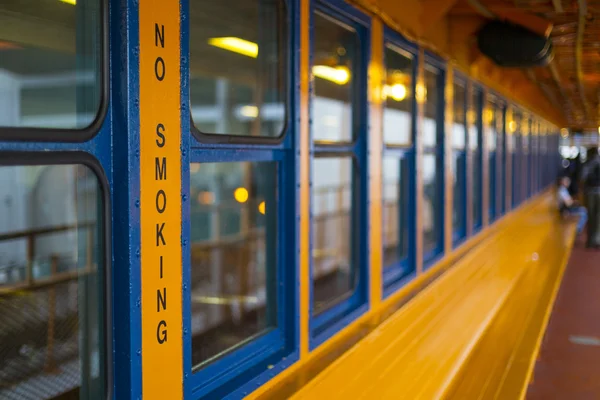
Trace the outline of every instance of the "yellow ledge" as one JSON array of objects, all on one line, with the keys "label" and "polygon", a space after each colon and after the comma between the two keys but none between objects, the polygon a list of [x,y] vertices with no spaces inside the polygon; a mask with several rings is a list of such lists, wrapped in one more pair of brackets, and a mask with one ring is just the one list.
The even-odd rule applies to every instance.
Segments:
[{"label": "yellow ledge", "polygon": [[[399,315],[405,315],[415,308],[416,297],[427,297],[426,293],[431,293],[430,297],[440,297],[438,285],[442,282],[450,282],[453,288],[464,287],[462,282],[472,284],[483,278],[481,271],[465,281],[464,268],[461,276],[456,275],[460,265],[468,264],[468,260],[472,260],[471,265],[475,265],[476,255],[489,250],[491,246],[497,245],[499,236],[512,240],[524,235],[518,231],[522,225],[522,220],[550,209],[550,193],[546,193],[529,201],[518,209],[511,212],[498,221],[475,236],[424,273],[395,293],[312,352],[302,361],[298,362],[249,395],[247,399],[265,399],[286,398],[292,395],[313,380],[306,388],[307,389],[325,374],[318,375],[331,364],[331,370],[362,346],[362,341],[359,346],[354,345],[376,329],[375,337],[386,324],[393,323]],[[495,291],[499,298],[514,286],[514,279],[500,287],[492,285],[485,287]],[[541,237],[550,229],[548,224],[535,229],[546,229],[535,234],[531,232],[532,240],[537,236]],[[501,304],[485,303],[489,305],[480,310],[498,310]],[[488,314],[488,325],[495,313]],[[436,306],[445,307],[444,300]],[[424,308],[419,308],[420,311],[410,315],[420,314]],[[505,258],[511,251],[503,251]],[[442,279],[435,279],[447,271]],[[403,322],[405,329],[410,320]],[[416,331],[416,337],[420,337],[421,333]],[[297,396],[303,396],[303,390]],[[513,270],[513,277],[517,273]],[[457,277],[452,280],[452,275]],[[480,336],[484,335],[482,330]]]},{"label": "yellow ledge", "polygon": [[296,393],[291,399],[327,398],[331,399],[362,398],[401,399],[479,398],[481,393],[491,390],[500,398],[519,398],[527,384],[532,357],[540,332],[540,322],[530,329],[534,316],[546,316],[549,305],[548,296],[552,296],[562,273],[573,235],[572,223],[564,228],[554,209],[552,196],[543,196],[532,208],[522,213],[484,245],[479,246],[462,258],[453,269],[423,291],[405,306]]}]

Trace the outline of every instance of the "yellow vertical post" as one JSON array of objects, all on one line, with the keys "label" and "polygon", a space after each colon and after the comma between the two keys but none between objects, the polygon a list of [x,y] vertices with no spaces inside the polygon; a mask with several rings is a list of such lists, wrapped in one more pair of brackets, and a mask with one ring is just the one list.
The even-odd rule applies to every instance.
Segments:
[{"label": "yellow vertical post", "polygon": [[452,138],[453,132],[453,103],[454,93],[453,89],[454,73],[454,67],[452,63],[448,63],[446,74],[445,93],[445,107],[444,151],[444,196],[445,200],[444,209],[444,253],[449,255],[452,250],[453,214],[453,191],[454,171]]},{"label": "yellow vertical post", "polygon": [[[426,96],[417,96],[417,108],[415,147],[415,170],[416,174],[415,178],[416,186],[416,213],[415,217],[416,229],[415,245],[416,249],[415,260],[415,264],[417,274],[422,273],[423,269],[423,195],[423,177],[422,173],[423,159],[423,140],[424,118],[424,104],[426,100]],[[416,87],[425,88],[424,51],[423,47],[419,47],[419,51],[417,77]],[[424,89],[422,92],[425,93]]]},{"label": "yellow vertical post", "polygon": [[482,181],[481,179],[482,187],[482,226],[485,227],[489,225],[489,190],[490,186],[489,165],[489,140],[491,125],[491,114],[492,110],[488,107],[487,95],[488,96],[487,90],[484,89],[482,96],[482,100],[483,104],[482,109],[482,137],[481,141],[482,161]]},{"label": "yellow vertical post", "polygon": [[310,79],[309,68],[309,42],[310,0],[300,0],[300,7],[300,85],[300,134],[299,147],[300,169],[300,263],[299,295],[300,301],[299,307],[300,319],[300,360],[306,359],[309,351],[309,305],[310,298],[309,294],[310,288],[310,245],[309,241],[310,231],[310,195],[309,191],[310,173],[310,156],[309,152],[310,146],[309,117],[309,83]]},{"label": "yellow vertical post", "polygon": [[183,398],[182,295],[181,200],[181,156],[180,7],[179,2],[158,0],[139,1],[139,37],[140,189],[141,271],[142,393],[144,399],[179,399]]},{"label": "yellow vertical post", "polygon": [[380,303],[382,296],[382,152],[383,130],[383,102],[382,95],[385,76],[383,32],[383,25],[380,19],[373,17],[371,29],[371,59],[369,67],[369,78],[368,89],[370,106],[368,139],[369,151],[369,163],[370,225],[369,235],[370,259],[370,307],[374,308]]}]

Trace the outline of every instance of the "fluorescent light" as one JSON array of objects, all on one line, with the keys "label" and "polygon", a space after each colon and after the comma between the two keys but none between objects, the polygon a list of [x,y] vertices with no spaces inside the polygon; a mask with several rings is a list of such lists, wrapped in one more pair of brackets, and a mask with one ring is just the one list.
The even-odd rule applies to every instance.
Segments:
[{"label": "fluorescent light", "polygon": [[250,57],[257,58],[259,49],[257,44],[246,40],[235,37],[222,37],[220,38],[212,38],[208,40],[208,43],[213,46]]},{"label": "fluorescent light", "polygon": [[407,87],[403,84],[396,84],[392,85],[384,85],[383,91],[384,95],[384,98],[390,98],[394,100],[399,102],[405,99],[407,95]]},{"label": "fluorescent light", "polygon": [[328,80],[337,84],[342,85],[346,84],[350,79],[350,72],[348,68],[343,66],[335,67],[331,67],[323,65],[315,65],[312,69],[313,74],[317,77],[323,79]]},{"label": "fluorescent light", "polygon": [[76,0],[58,0],[64,3],[69,4],[75,6],[76,4]]},{"label": "fluorescent light", "polygon": [[256,118],[258,115],[258,107],[254,106],[246,105],[248,106],[242,106],[239,111],[240,115],[244,117],[251,118]]}]

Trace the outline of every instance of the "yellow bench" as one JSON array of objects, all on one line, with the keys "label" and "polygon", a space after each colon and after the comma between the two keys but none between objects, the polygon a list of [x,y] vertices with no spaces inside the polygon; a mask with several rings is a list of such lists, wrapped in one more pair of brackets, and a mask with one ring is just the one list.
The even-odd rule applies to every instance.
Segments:
[{"label": "yellow bench", "polygon": [[[506,393],[508,379],[514,388],[526,385],[540,338],[540,327],[547,318],[548,310],[565,263],[564,255],[568,254],[574,234],[573,224],[564,226],[553,208],[552,198],[547,196],[519,220],[488,238],[465,256],[447,273],[424,290],[361,341],[345,353],[294,395],[292,399],[373,399],[398,399],[477,398],[487,388],[494,388],[496,394]],[[511,341],[500,340],[503,334],[512,337]],[[490,359],[500,355],[502,359],[489,363]],[[491,364],[494,369],[493,377],[489,377]]]}]

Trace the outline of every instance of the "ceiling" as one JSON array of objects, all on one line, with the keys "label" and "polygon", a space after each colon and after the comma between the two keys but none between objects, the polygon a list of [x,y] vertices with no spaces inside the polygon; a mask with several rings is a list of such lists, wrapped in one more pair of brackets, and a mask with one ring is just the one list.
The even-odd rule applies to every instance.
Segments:
[{"label": "ceiling", "polygon": [[546,32],[552,40],[554,51],[554,59],[548,66],[525,69],[526,77],[540,89],[554,106],[562,112],[570,128],[574,130],[596,131],[600,125],[599,101],[600,97],[600,0],[457,0],[448,11],[449,18],[458,18],[466,16],[479,17],[483,20],[493,18],[507,19],[531,29],[539,31],[546,24]]}]

